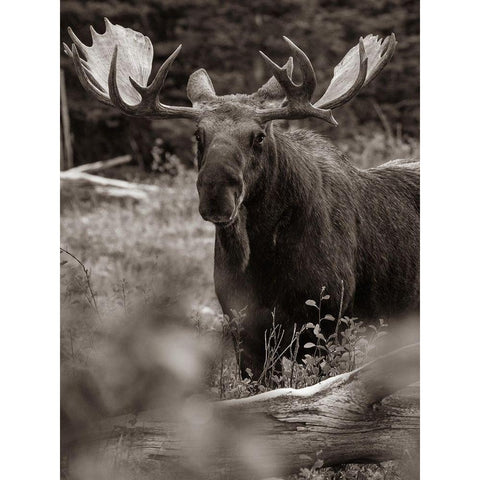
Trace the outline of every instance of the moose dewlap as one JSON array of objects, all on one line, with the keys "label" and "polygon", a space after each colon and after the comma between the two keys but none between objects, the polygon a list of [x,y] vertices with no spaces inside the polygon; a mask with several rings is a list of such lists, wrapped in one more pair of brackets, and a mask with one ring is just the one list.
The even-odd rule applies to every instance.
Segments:
[{"label": "moose dewlap", "polygon": [[[276,322],[285,328],[285,342],[294,327],[316,319],[316,312],[304,304],[307,299],[316,298],[324,285],[330,298],[321,304],[323,313],[355,315],[369,319],[388,317],[398,322],[402,315],[418,308],[419,298],[419,162],[396,160],[368,170],[358,169],[330,143],[319,135],[303,130],[284,131],[276,126],[272,120],[316,117],[336,126],[332,111],[350,100],[381,71],[393,55],[396,43],[393,33],[384,40],[370,34],[352,48],[335,68],[332,81],[323,96],[313,104],[312,99],[317,83],[314,69],[305,53],[285,37],[293,56],[281,67],[261,53],[273,76],[256,93],[218,96],[206,71],[200,68],[190,76],[186,90],[193,107],[168,106],[160,102],[159,96],[170,67],[180,50],[179,46],[162,65],[152,81],[148,83],[152,68],[153,50],[150,40],[144,35],[106,21],[106,32],[100,35],[92,29],[92,47],[84,46],[69,28],[73,45],[64,49],[72,59],[81,84],[99,100],[129,115],[163,118],[190,118],[197,125],[199,211],[204,219],[216,224],[214,281],[216,292],[224,314],[247,307],[240,338],[242,370],[250,369],[257,378],[261,375],[264,359],[264,332],[271,327],[273,310]],[[292,80],[293,65],[298,66],[303,81],[299,85]]]}]

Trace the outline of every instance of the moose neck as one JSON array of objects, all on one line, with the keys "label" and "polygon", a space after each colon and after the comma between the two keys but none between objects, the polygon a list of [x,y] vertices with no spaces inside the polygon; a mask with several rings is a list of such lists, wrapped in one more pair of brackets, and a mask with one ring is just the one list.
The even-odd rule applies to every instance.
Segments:
[{"label": "moose neck", "polygon": [[[323,191],[322,186],[323,179],[319,165],[315,160],[315,154],[322,154],[318,150],[318,142],[320,138],[326,145],[330,145],[319,136],[307,131],[300,131],[287,132],[274,129],[268,144],[268,159],[255,188],[244,202],[249,218],[247,224],[250,233],[260,232],[262,236],[275,235],[279,222],[285,221],[290,212],[295,212],[296,216],[300,215],[308,217],[314,204],[322,204]],[[315,140],[310,145],[309,140]]]},{"label": "moose neck", "polygon": [[275,249],[282,236],[295,224],[294,230],[300,234],[309,224],[314,223],[326,236],[330,230],[330,207],[336,203],[327,198],[332,195],[330,185],[334,176],[336,182],[359,172],[336,148],[321,136],[304,130],[290,131],[273,131],[268,142],[268,160],[263,168],[255,188],[250,191],[245,200],[236,223],[230,227],[217,229],[217,239],[233,263],[244,271],[251,257],[258,249],[266,259],[268,252]]}]

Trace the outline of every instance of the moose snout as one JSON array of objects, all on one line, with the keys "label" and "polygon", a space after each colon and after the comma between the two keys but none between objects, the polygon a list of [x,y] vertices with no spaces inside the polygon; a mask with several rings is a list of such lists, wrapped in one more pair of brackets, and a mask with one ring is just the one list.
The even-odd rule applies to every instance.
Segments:
[{"label": "moose snout", "polygon": [[213,182],[205,181],[204,177],[200,176],[197,182],[197,187],[199,195],[199,212],[204,220],[217,224],[228,224],[234,220],[236,216],[238,208],[238,203],[241,192],[242,186],[240,182]]},{"label": "moose snout", "polygon": [[216,224],[225,224],[234,220],[236,213],[236,199],[237,195],[230,189],[224,189],[219,192],[213,192],[213,194],[209,192],[200,193],[200,197],[199,210],[200,214],[204,220],[212,222]]},{"label": "moose snout", "polygon": [[222,213],[218,214],[213,212],[207,211],[200,209],[200,213],[203,219],[210,222],[220,225],[223,224],[227,224],[234,220],[234,212],[224,214]]}]

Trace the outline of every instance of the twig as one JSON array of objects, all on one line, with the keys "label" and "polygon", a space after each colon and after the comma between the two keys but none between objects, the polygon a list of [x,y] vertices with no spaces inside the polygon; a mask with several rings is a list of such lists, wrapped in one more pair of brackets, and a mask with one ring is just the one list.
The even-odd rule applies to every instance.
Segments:
[{"label": "twig", "polygon": [[[303,325],[302,326],[298,332],[296,332],[296,329],[297,325],[295,322],[294,326],[295,348],[295,349],[292,356],[291,354],[292,363],[290,381],[290,387],[294,388],[293,387],[293,381],[298,352],[299,351],[300,343],[300,336],[306,328],[306,327],[307,326]],[[291,349],[292,344],[293,346],[293,340],[289,347]]]},{"label": "twig", "polygon": [[297,332],[295,323],[291,340],[284,349],[284,350],[279,353],[278,352],[284,337],[285,331],[280,324],[278,325],[275,324],[275,310],[273,313],[273,328],[271,329],[267,339],[267,329],[264,333],[265,343],[265,351],[266,357],[264,363],[264,368],[258,380],[260,384],[266,376],[269,370],[273,371],[276,364],[281,360],[288,350],[292,351],[291,348],[294,343],[297,342],[297,347],[295,351],[295,356],[291,359],[294,363],[298,353],[299,345],[299,337],[306,327],[304,326]]},{"label": "twig", "polygon": [[74,353],[73,340],[72,331],[70,327],[69,329],[70,346],[71,348],[71,355],[72,361],[75,358]]},{"label": "twig", "polygon": [[126,295],[125,286],[126,282],[124,277],[122,280],[122,294],[123,304],[125,315],[129,315],[128,314],[126,299]]},{"label": "twig", "polygon": [[377,114],[383,126],[389,142],[393,147],[393,141],[394,139],[391,127],[389,122],[379,104],[374,100],[371,101],[371,102],[375,111]]},{"label": "twig", "polygon": [[82,267],[86,280],[88,289],[93,302],[93,307],[97,315],[100,320],[102,319],[100,314],[96,300],[96,298],[91,285],[90,276],[88,269],[85,266],[77,257],[65,249],[60,247],[60,252],[66,254],[72,258]]},{"label": "twig", "polygon": [[342,279],[341,281],[341,291],[340,306],[335,331],[335,335],[337,343],[338,345],[339,343],[339,339],[338,335],[339,331],[339,327],[341,323],[342,314],[343,310],[344,292],[344,283]]}]

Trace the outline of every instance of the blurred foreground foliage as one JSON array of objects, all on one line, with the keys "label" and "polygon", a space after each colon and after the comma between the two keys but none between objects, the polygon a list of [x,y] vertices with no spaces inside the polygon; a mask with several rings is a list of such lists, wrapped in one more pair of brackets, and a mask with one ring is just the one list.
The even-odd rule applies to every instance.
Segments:
[{"label": "blurred foreground foliage", "polygon": [[[287,58],[288,49],[281,37],[285,35],[294,40],[309,56],[316,70],[318,81],[317,99],[328,85],[334,67],[361,36],[370,33],[384,36],[393,31],[399,42],[393,59],[380,76],[349,104],[335,114],[341,127],[334,129],[319,121],[305,120],[295,124],[324,132],[335,140],[354,141],[354,135],[390,129],[403,139],[419,137],[419,0],[365,0],[361,2],[350,0],[258,0],[254,2],[237,2],[230,0],[121,0],[98,1],[61,0],[61,40],[71,44],[66,28],[70,25],[84,43],[90,44],[89,24],[100,33],[104,32],[103,17],[108,17],[113,22],[140,31],[152,40],[155,52],[154,71],[172,50],[182,42],[183,48],[166,81],[163,98],[169,104],[188,105],[185,89],[189,74],[199,68],[207,68],[218,94],[255,91],[268,77],[257,50],[262,49],[278,62]],[[84,91],[75,75],[72,62],[61,52],[61,66],[65,72],[76,165],[104,159],[130,152],[147,171],[153,161],[151,151],[156,138],[161,138],[166,151],[175,154],[186,165],[193,165],[192,138],[194,127],[188,120],[155,121],[129,118],[98,102]],[[384,118],[379,116],[379,106]]]}]

